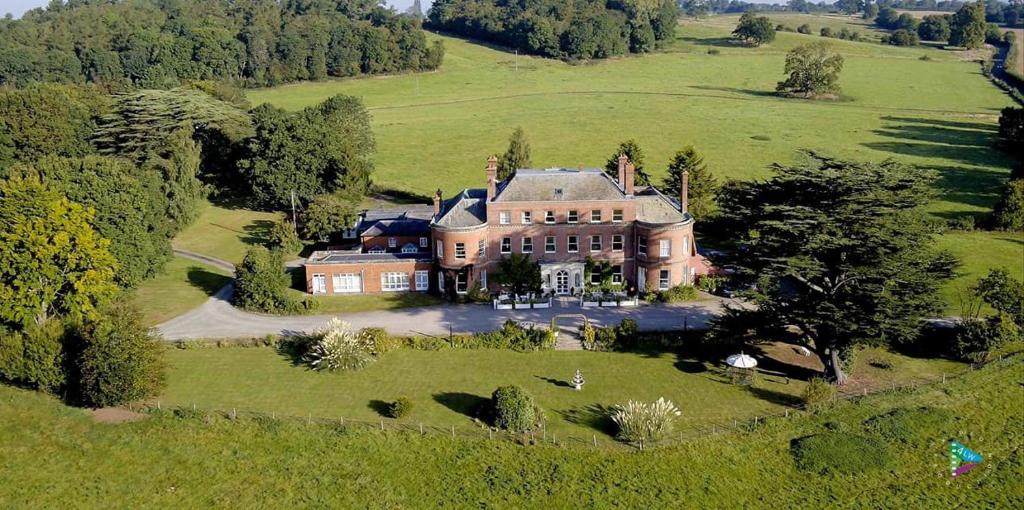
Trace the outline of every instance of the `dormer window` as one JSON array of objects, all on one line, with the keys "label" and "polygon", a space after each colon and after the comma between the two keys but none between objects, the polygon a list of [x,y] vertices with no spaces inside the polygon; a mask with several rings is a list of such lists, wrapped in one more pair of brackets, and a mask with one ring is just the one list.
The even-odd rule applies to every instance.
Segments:
[{"label": "dormer window", "polygon": [[561,188],[557,188],[555,189],[554,190],[554,197],[557,201],[558,200],[562,199],[563,195],[563,189]]},{"label": "dormer window", "polygon": [[384,249],[380,247],[373,247],[368,250],[369,255],[370,254],[381,254],[386,253]]},{"label": "dormer window", "polygon": [[420,250],[419,249],[415,244],[409,243],[405,245],[401,248],[401,253],[405,254],[416,253]]},{"label": "dormer window", "polygon": [[556,220],[555,219],[555,215],[554,211],[546,211],[545,214],[545,223],[550,224],[554,224]]},{"label": "dormer window", "polygon": [[397,247],[397,239],[392,237],[393,238],[388,238],[388,246],[389,248],[393,248]]}]

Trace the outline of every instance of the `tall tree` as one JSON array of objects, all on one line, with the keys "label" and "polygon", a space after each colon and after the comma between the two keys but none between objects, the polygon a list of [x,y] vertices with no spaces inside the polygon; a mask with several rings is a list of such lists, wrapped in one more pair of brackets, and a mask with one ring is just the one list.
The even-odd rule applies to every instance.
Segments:
[{"label": "tall tree", "polygon": [[517,127],[512,133],[509,139],[509,145],[505,153],[500,156],[498,162],[498,179],[503,180],[512,175],[517,169],[526,168],[530,165],[531,160],[530,155],[530,146],[522,127]]},{"label": "tall tree", "polygon": [[673,197],[679,197],[681,189],[681,178],[683,171],[688,171],[688,189],[689,211],[697,220],[706,219],[714,208],[715,198],[719,188],[717,180],[707,167],[702,156],[691,146],[686,146],[675,154],[667,169],[667,175],[662,184],[662,191]]},{"label": "tall tree", "polygon": [[799,46],[790,51],[786,57],[784,73],[788,74],[787,79],[777,84],[776,90],[784,95],[808,98],[835,97],[839,92],[838,79],[843,66],[844,60],[842,56],[832,51],[830,44],[823,42],[815,42]]},{"label": "tall tree", "polygon": [[944,305],[937,291],[951,276],[957,261],[950,255],[933,249],[934,228],[922,209],[932,195],[931,176],[890,160],[878,164],[838,161],[810,153],[806,163],[790,167],[776,165],[770,180],[731,184],[719,194],[724,227],[740,248],[722,255],[719,265],[736,269],[736,279],[756,286],[749,292],[756,309],[728,315],[716,326],[722,331],[734,330],[736,324],[762,324],[775,328],[797,325],[823,359],[828,375],[841,385],[848,381],[841,364],[853,345],[866,342],[895,343],[915,338],[922,318],[940,313]]},{"label": "tall tree", "polygon": [[965,4],[954,14],[950,26],[950,34],[949,41],[950,45],[962,47],[969,49],[979,48],[984,42],[986,30],[985,13],[985,5],[983,0],[978,0],[978,2]]},{"label": "tall tree", "polygon": [[541,273],[539,264],[532,260],[528,254],[517,254],[513,253],[500,259],[498,263],[497,271],[494,276],[497,283],[504,289],[514,295],[523,295],[528,292],[535,292],[540,290],[542,285]]},{"label": "tall tree", "polygon": [[97,307],[112,298],[118,289],[113,281],[117,263],[108,250],[109,242],[98,235],[93,228],[94,212],[65,198],[36,179],[0,180],[0,322],[22,328],[34,324],[41,324],[56,316],[67,316],[75,320],[95,316]]},{"label": "tall tree", "polygon": [[644,153],[639,144],[635,139],[630,139],[621,143],[613,154],[607,160],[605,169],[608,174],[615,179],[618,179],[618,164],[619,156],[624,154],[635,167],[634,180],[634,185],[645,185],[650,183],[650,179],[644,168]]},{"label": "tall tree", "polygon": [[758,16],[752,11],[747,11],[742,15],[736,28],[732,33],[736,38],[748,45],[753,46],[758,46],[772,42],[775,38],[776,32],[775,28],[770,19],[764,16]]},{"label": "tall tree", "polygon": [[74,157],[86,155],[95,151],[89,143],[89,136],[95,128],[97,118],[109,109],[109,99],[94,87],[57,85],[53,84],[36,84],[22,89],[0,88],[0,168],[13,161],[30,161],[46,155]]}]

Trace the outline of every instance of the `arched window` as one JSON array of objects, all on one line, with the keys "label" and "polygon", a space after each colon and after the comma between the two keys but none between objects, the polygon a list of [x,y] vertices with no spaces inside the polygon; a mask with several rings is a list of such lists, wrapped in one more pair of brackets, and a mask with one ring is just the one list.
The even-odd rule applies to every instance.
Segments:
[{"label": "arched window", "polygon": [[412,243],[407,243],[409,244],[404,245],[401,250],[401,253],[416,253],[420,250],[417,246]]}]

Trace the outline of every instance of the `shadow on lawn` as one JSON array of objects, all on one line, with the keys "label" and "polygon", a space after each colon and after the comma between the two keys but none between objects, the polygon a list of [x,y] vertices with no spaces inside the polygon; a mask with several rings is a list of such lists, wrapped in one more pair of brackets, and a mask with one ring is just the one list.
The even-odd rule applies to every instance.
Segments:
[{"label": "shadow on lawn", "polygon": [[487,413],[487,410],[490,404],[490,399],[475,395],[463,392],[443,392],[432,395],[434,400],[451,410],[471,418],[483,419]]},{"label": "shadow on lawn", "polygon": [[570,383],[566,381],[548,377],[536,376],[534,377],[540,379],[553,385],[557,387],[563,387],[567,388],[572,386]]},{"label": "shadow on lawn", "polygon": [[214,294],[226,285],[231,282],[231,278],[208,270],[199,266],[190,266],[187,271],[187,279],[192,286],[200,290],[209,296]]},{"label": "shadow on lawn", "polygon": [[750,394],[757,398],[774,404],[786,406],[798,406],[803,403],[802,399],[797,396],[760,387],[748,386],[747,389]]},{"label": "shadow on lawn", "polygon": [[246,244],[251,245],[266,245],[270,238],[270,233],[275,223],[273,221],[262,219],[264,220],[257,220],[243,227],[245,235],[241,240]]},{"label": "shadow on lawn", "polygon": [[617,429],[615,424],[610,418],[613,407],[597,404],[591,404],[583,407],[558,411],[558,414],[567,422],[587,427],[596,431],[613,436],[615,435]]},{"label": "shadow on lawn", "polygon": [[381,400],[374,399],[368,402],[368,408],[369,408],[378,414],[383,417],[389,417],[389,410],[390,406],[389,403]]}]

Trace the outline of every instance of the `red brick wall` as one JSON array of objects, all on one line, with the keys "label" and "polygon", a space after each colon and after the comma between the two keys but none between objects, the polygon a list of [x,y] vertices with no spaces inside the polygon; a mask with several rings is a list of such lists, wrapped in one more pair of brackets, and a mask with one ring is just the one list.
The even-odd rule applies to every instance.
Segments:
[{"label": "red brick wall", "polygon": [[329,264],[309,264],[305,266],[307,292],[313,293],[313,274],[324,274],[326,279],[326,295],[334,295],[333,282],[333,275],[349,273],[361,274],[364,289],[364,293],[382,293],[380,277],[382,273],[391,272],[403,272],[409,274],[410,291],[420,291],[415,286],[415,271],[430,271],[428,282],[430,288],[436,288],[436,276],[432,270],[432,263],[428,261],[401,260],[385,262]]},{"label": "red brick wall", "polygon": [[388,244],[389,236],[364,236],[362,239],[363,251],[366,252],[371,248],[380,248],[390,252],[400,252],[402,246],[411,243],[422,251],[427,252],[430,248],[429,235],[425,235],[428,239],[428,246],[425,248],[421,248],[419,242],[421,236],[395,236],[396,244],[395,248],[389,248]]}]

